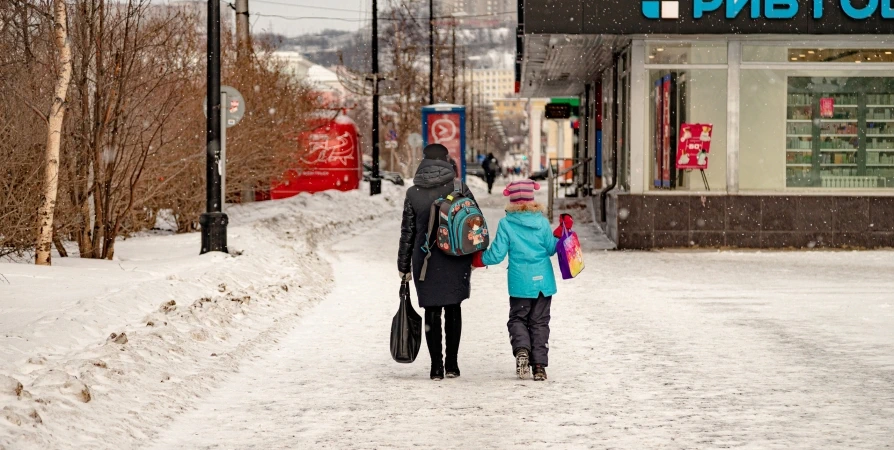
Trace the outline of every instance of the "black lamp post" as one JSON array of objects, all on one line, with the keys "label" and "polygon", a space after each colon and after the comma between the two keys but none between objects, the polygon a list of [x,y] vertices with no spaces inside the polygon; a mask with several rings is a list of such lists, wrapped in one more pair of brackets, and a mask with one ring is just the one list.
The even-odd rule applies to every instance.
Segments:
[{"label": "black lamp post", "polygon": [[227,252],[227,229],[228,219],[226,214],[222,212],[221,174],[220,169],[221,141],[220,68],[220,0],[208,0],[207,34],[207,75],[206,146],[206,212],[200,216],[200,222],[202,229],[202,245],[201,254],[213,251]]}]

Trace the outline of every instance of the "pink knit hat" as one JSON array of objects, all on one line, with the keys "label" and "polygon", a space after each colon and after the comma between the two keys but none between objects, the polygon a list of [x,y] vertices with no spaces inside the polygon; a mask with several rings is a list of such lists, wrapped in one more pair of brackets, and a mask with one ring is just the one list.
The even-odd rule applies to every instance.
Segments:
[{"label": "pink knit hat", "polygon": [[503,195],[510,197],[510,203],[532,202],[535,201],[534,191],[540,189],[540,185],[532,180],[522,180],[518,181],[515,181],[509,184],[503,192]]}]

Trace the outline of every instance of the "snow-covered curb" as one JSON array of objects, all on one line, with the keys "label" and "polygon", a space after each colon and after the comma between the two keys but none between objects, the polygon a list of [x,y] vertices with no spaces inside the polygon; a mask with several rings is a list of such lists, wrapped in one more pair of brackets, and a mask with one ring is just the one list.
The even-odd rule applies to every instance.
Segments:
[{"label": "snow-covered curb", "polygon": [[189,408],[192,402],[238,368],[241,361],[260,346],[273,344],[303,310],[328,293],[332,283],[332,268],[317,254],[317,245],[353,231],[385,215],[399,214],[404,190],[386,184],[385,195],[371,198],[366,190],[344,193],[329,192],[230,208],[230,255],[218,254],[197,255],[198,235],[140,237],[119,243],[116,262],[57,259],[53,268],[16,264],[0,264],[0,271],[9,281],[0,283],[0,340],[0,449],[55,448],[131,448],[149,439],[177,414]]}]

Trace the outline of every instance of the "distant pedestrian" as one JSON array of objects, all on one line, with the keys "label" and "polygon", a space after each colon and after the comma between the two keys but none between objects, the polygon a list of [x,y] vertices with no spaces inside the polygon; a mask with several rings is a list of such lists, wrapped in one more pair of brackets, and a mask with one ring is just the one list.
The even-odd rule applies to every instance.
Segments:
[{"label": "distant pedestrian", "polygon": [[[426,254],[422,250],[429,227],[431,206],[439,198],[449,195],[454,189],[454,180],[457,176],[457,166],[449,157],[447,148],[439,144],[433,144],[426,147],[423,152],[424,158],[415,175],[414,186],[407,190],[403,212],[398,258],[398,270],[403,281],[414,280],[419,306],[425,309],[426,341],[431,358],[431,380],[442,380],[445,375],[449,378],[459,377],[458,352],[462,328],[461,303],[470,296],[470,277],[472,256],[450,256],[440,251],[433,251],[428,261],[425,282],[418,281]],[[446,360],[442,354],[442,329],[441,324],[442,310],[444,315],[446,342]],[[467,197],[475,198],[464,183],[461,188]]]},{"label": "distant pedestrian", "polygon": [[[535,200],[534,191],[541,187],[531,179],[511,182],[502,193],[510,198],[510,203],[506,208],[506,217],[500,221],[495,236],[487,250],[474,254],[474,267],[499,264],[509,255],[508,286],[510,305],[508,327],[513,354],[516,360],[516,373],[519,378],[526,378],[532,364],[534,381],[547,380],[546,369],[548,364],[550,308],[552,297],[557,291],[553,268],[550,258],[556,254],[556,247],[562,232],[562,225],[551,232],[549,221],[544,217],[542,205]],[[569,230],[574,222],[569,215],[563,215],[560,219]]]},{"label": "distant pedestrian", "polygon": [[500,168],[499,162],[492,153],[489,153],[482,164],[482,167],[485,173],[485,177],[487,182],[488,188],[488,194],[492,194],[492,190],[498,171]]}]

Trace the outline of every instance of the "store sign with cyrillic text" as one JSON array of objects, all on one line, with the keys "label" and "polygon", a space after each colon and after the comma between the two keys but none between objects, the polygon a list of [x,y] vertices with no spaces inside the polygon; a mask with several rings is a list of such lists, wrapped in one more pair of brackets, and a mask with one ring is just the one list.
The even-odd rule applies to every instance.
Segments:
[{"label": "store sign with cyrillic text", "polygon": [[808,12],[813,19],[822,19],[828,10],[833,8],[839,10],[850,19],[861,20],[877,17],[884,19],[894,19],[894,0],[810,0],[806,1],[792,0],[646,0],[642,2],[642,15],[648,19],[665,20],[676,20],[681,19],[680,3],[691,2],[692,7],[685,10],[691,11],[693,20],[709,16],[722,15],[727,19],[747,18],[752,19],[769,19],[782,20],[795,18],[799,13]]}]

